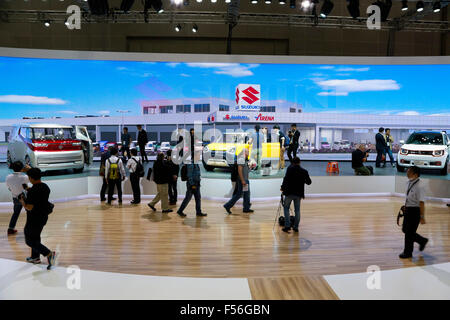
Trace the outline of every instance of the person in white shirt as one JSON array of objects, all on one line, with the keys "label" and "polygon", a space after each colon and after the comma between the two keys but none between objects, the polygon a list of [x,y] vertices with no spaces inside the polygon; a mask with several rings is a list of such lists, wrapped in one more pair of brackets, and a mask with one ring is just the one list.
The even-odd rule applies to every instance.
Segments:
[{"label": "person in white shirt", "polygon": [[138,156],[138,153],[136,148],[132,148],[130,152],[131,153],[131,157],[127,162],[126,166],[130,173],[130,182],[132,187],[133,195],[133,199],[130,204],[139,204],[140,202],[140,177],[138,173],[136,172],[138,164],[139,162],[142,166],[142,162],[141,157]]},{"label": "person in white shirt", "polygon": [[31,168],[28,166],[24,167],[23,162],[17,161],[11,164],[11,168],[13,169],[14,173],[7,176],[6,181],[6,185],[12,195],[14,208],[13,209],[13,214],[10,221],[7,233],[9,235],[13,235],[17,233],[15,227],[20,214],[23,207],[19,200],[19,195],[23,193],[28,187],[29,180],[27,175],[21,174]]},{"label": "person in white shirt", "polygon": [[121,182],[125,180],[126,176],[125,168],[121,159],[117,157],[118,151],[115,147],[111,149],[111,154],[110,158],[106,161],[105,176],[108,186],[108,204],[110,205],[113,197],[115,186],[117,187],[118,199],[119,204],[122,204],[122,189]]},{"label": "person in white shirt", "polygon": [[419,250],[423,251],[429,239],[423,237],[417,233],[417,231],[419,224],[425,224],[425,191],[419,178],[420,176],[420,168],[416,166],[412,166],[407,171],[408,183],[407,187],[405,204],[402,208],[404,216],[402,230],[405,234],[404,247],[404,251],[398,256],[402,259],[407,259],[412,257],[415,242],[419,243]]}]

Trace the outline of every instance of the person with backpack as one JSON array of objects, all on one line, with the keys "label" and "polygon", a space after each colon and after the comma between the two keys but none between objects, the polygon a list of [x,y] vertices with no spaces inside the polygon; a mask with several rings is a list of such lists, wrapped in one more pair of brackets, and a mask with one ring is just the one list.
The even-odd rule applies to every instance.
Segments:
[{"label": "person with backpack", "polygon": [[35,264],[41,264],[40,255],[47,257],[48,263],[48,271],[55,264],[57,256],[56,252],[50,250],[41,243],[41,233],[48,220],[48,216],[53,210],[53,205],[48,201],[50,193],[49,187],[41,181],[42,174],[40,168],[30,168],[27,172],[28,177],[32,187],[27,190],[26,194],[20,194],[19,201],[26,210],[27,214],[27,218],[24,230],[26,244],[31,248],[31,256],[25,259],[27,262]]},{"label": "person with backpack", "polygon": [[196,208],[196,215],[200,217],[204,217],[208,215],[202,212],[201,207],[201,200],[200,185],[201,177],[200,168],[198,162],[200,159],[200,152],[192,152],[194,163],[184,164],[181,170],[181,180],[186,182],[186,194],[184,199],[181,205],[177,211],[177,214],[181,217],[186,217],[186,215],[183,211],[187,206],[194,195],[195,200]]},{"label": "person with backpack", "polygon": [[155,206],[160,200],[161,202],[162,213],[169,213],[174,211],[169,209],[168,200],[168,187],[170,172],[170,170],[165,160],[164,161],[165,156],[164,153],[159,153],[155,162],[153,166],[153,180],[156,184],[157,188],[157,192],[154,198],[148,205],[153,211],[157,211],[156,210]]},{"label": "person with backpack", "polygon": [[121,183],[125,180],[126,174],[124,166],[122,160],[117,156],[118,152],[117,148],[113,147],[110,152],[111,156],[106,162],[105,176],[107,181],[108,187],[108,205],[111,205],[115,187],[117,187],[118,200],[119,204],[122,204],[122,188]]},{"label": "person with backpack", "polygon": [[299,225],[300,221],[300,203],[304,196],[304,184],[310,185],[312,182],[309,175],[308,171],[304,169],[300,166],[300,157],[294,157],[291,164],[286,171],[286,173],[282,183],[281,190],[284,196],[284,201],[283,205],[284,207],[285,225],[282,230],[288,234],[291,228],[290,217],[290,208],[291,202],[294,202],[295,217],[295,221],[293,227],[294,232],[298,232]]},{"label": "person with backpack", "polygon": [[168,150],[166,153],[167,159],[167,164],[169,168],[170,174],[168,186],[169,201],[169,205],[176,205],[178,195],[177,190],[177,185],[178,177],[180,169],[179,165],[174,163],[172,160],[172,150]]},{"label": "person with backpack", "polygon": [[140,180],[144,175],[145,173],[141,158],[138,155],[137,148],[132,148],[130,152],[131,156],[129,160],[126,165],[130,173],[130,181],[133,193],[133,199],[130,204],[139,204],[141,199],[140,184]]}]

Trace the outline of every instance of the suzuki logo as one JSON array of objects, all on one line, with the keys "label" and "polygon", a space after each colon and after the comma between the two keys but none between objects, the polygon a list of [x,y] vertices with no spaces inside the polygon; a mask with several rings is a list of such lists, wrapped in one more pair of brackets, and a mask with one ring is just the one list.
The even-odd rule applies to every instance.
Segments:
[{"label": "suzuki logo", "polygon": [[225,117],[226,120],[229,120],[230,119],[230,115],[228,113]]},{"label": "suzuki logo", "polygon": [[239,102],[239,92],[240,94],[239,88],[236,88],[236,104],[240,103]]},{"label": "suzuki logo", "polygon": [[255,95],[260,93],[252,87],[249,87],[241,92],[247,96],[241,98],[243,99],[243,100],[250,104],[250,105],[259,100],[260,99],[256,96]]}]

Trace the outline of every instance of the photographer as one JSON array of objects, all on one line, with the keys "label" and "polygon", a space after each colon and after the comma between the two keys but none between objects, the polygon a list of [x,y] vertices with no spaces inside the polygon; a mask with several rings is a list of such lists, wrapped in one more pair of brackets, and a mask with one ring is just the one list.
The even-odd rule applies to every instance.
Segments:
[{"label": "photographer", "polygon": [[373,174],[370,169],[372,169],[368,167],[363,165],[364,162],[366,162],[368,157],[369,153],[365,148],[364,144],[359,144],[358,149],[352,152],[352,168],[353,168],[356,175],[363,175],[367,176]]},{"label": "photographer", "polygon": [[31,248],[31,257],[26,258],[26,261],[35,264],[41,263],[40,259],[40,255],[47,257],[48,263],[47,269],[50,270],[51,266],[55,264],[56,257],[56,253],[50,250],[41,243],[41,233],[47,222],[49,213],[53,210],[53,205],[49,203],[50,188],[41,181],[41,170],[37,168],[32,168],[27,171],[27,173],[29,180],[33,186],[28,191],[26,195],[22,194],[19,200],[22,205],[27,211],[27,219],[24,231],[26,244]]},{"label": "photographer", "polygon": [[300,162],[301,162],[299,157],[294,157],[291,164],[287,170],[280,189],[285,197],[284,202],[284,206],[285,226],[282,230],[287,233],[289,233],[291,227],[290,222],[290,208],[291,202],[294,202],[295,218],[295,223],[293,229],[296,233],[298,231],[300,220],[300,203],[302,198],[304,198],[304,184],[310,185],[312,182],[309,175],[308,171],[300,166]]},{"label": "photographer", "polygon": [[24,166],[22,162],[18,161],[12,163],[11,168],[14,172],[14,173],[7,176],[6,181],[6,185],[12,195],[13,199],[13,206],[14,204],[13,214],[10,221],[9,226],[7,233],[9,235],[13,235],[17,233],[15,229],[16,224],[23,206],[22,205],[19,200],[19,195],[21,195],[24,190],[28,189],[28,185],[29,181],[28,177],[21,173],[27,171],[31,168],[28,166]]}]

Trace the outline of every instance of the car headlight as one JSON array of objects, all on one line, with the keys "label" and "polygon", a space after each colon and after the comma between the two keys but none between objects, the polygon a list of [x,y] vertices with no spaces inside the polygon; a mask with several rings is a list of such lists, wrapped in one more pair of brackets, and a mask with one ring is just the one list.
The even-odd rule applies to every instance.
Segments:
[{"label": "car headlight", "polygon": [[233,147],[229,149],[228,148],[227,153],[235,154],[236,153],[236,149],[237,148]]},{"label": "car headlight", "polygon": [[400,153],[403,155],[407,155],[408,154],[408,150],[403,148],[402,147]]},{"label": "car headlight", "polygon": [[433,152],[433,156],[443,156],[444,154],[444,150],[434,150]]}]

